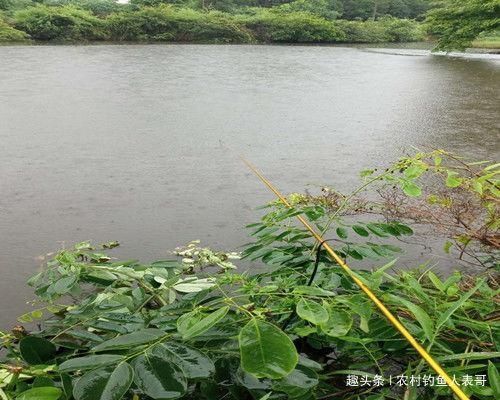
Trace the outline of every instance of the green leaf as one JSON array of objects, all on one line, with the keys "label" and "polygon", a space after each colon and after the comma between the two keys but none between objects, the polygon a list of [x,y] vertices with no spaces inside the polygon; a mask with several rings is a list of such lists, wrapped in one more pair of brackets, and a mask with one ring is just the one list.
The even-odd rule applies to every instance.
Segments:
[{"label": "green leaf", "polygon": [[15,398],[17,400],[56,400],[60,398],[62,394],[61,389],[54,387],[36,387],[23,392]]},{"label": "green leaf", "polygon": [[480,280],[478,284],[472,289],[464,295],[458,300],[442,314],[441,314],[436,323],[435,331],[436,330],[435,334],[437,335],[440,329],[453,314],[461,307],[462,307],[467,300],[484,284],[484,280]]},{"label": "green leaf", "polygon": [[451,171],[447,171],[446,186],[450,188],[454,188],[460,186],[462,182],[462,179],[457,177],[458,175],[458,173]]},{"label": "green leaf", "polygon": [[40,337],[32,336],[26,336],[20,341],[19,348],[22,357],[27,363],[32,365],[43,364],[53,359],[56,353],[56,346],[52,343],[46,339]]},{"label": "green leaf", "polygon": [[323,289],[319,287],[309,286],[303,285],[299,285],[294,287],[294,289],[292,293],[297,294],[314,296],[323,297],[328,297],[333,296],[336,294],[334,292]]},{"label": "green leaf", "polygon": [[79,370],[86,370],[104,366],[120,362],[124,356],[108,354],[103,355],[93,355],[82,357],[74,358],[66,361],[59,365],[58,369],[62,372],[74,371]]},{"label": "green leaf", "polygon": [[148,396],[154,399],[175,399],[181,397],[186,393],[187,387],[187,381],[180,367],[171,362],[171,353],[161,346],[155,346],[152,350],[138,357],[133,361],[134,375],[134,381],[138,388]]},{"label": "green leaf", "polygon": [[97,352],[122,349],[133,348],[133,347],[149,343],[158,339],[165,336],[165,332],[158,329],[148,328],[127,334],[121,335],[114,338],[106,341],[100,344],[92,349]]},{"label": "green leaf", "polygon": [[431,271],[429,271],[427,275],[429,279],[438,290],[444,293],[445,289],[445,287],[437,275],[436,275]]},{"label": "green leaf", "polygon": [[388,295],[392,300],[393,302],[401,304],[410,311],[418,322],[426,336],[427,340],[432,341],[434,334],[434,327],[433,322],[429,315],[419,306],[405,299],[392,295]]},{"label": "green leaf", "polygon": [[169,358],[171,362],[179,366],[182,370],[185,376],[190,379],[208,378],[215,372],[215,368],[214,364],[210,358],[201,352],[195,349],[179,343],[170,341],[157,345],[162,346],[165,350],[164,355],[165,359]]},{"label": "green leaf", "polygon": [[317,373],[311,369],[300,365],[298,365],[292,372],[273,385],[274,390],[286,393],[290,399],[296,398],[302,396],[311,391],[314,387],[318,385],[319,381]]},{"label": "green leaf", "polygon": [[402,188],[404,193],[410,197],[419,197],[422,193],[422,191],[420,187],[414,183],[410,181],[405,181]]},{"label": "green leaf", "polygon": [[369,232],[363,227],[360,225],[353,225],[352,228],[358,235],[365,237],[369,236]]},{"label": "green leaf", "polygon": [[348,236],[348,234],[347,229],[346,229],[343,227],[338,227],[336,230],[337,235],[342,239],[346,239]]},{"label": "green leaf", "polygon": [[70,276],[66,276],[58,280],[49,287],[48,292],[52,293],[61,294],[59,295],[64,294],[69,292],[78,280],[78,276],[76,275],[72,275]]},{"label": "green leaf", "polygon": [[372,223],[368,223],[366,226],[369,230],[377,236],[382,237],[387,237],[388,235],[385,231],[378,226],[378,224]]},{"label": "green leaf", "polygon": [[276,326],[267,322],[252,318],[241,330],[239,336],[239,343],[241,358],[241,365],[244,371],[253,375],[258,378],[262,378],[279,379],[289,374],[294,369],[298,362],[298,355],[295,346],[289,337]]},{"label": "green leaf", "polygon": [[225,317],[230,307],[225,306],[199,319],[200,313],[196,311],[183,315],[177,322],[177,327],[178,331],[182,336],[185,341],[200,335],[212,327]]},{"label": "green leaf", "polygon": [[308,321],[316,325],[324,323],[328,320],[329,316],[328,312],[323,306],[316,302],[310,300],[304,299],[300,299],[296,307],[296,311],[299,316],[303,319]]},{"label": "green leaf", "polygon": [[352,326],[353,322],[352,316],[348,313],[342,310],[331,309],[329,314],[329,318],[327,322],[321,326],[322,331],[329,336],[338,337],[344,336],[348,333]]},{"label": "green leaf", "polygon": [[115,366],[108,366],[95,369],[87,373],[77,380],[73,390],[73,395],[76,400],[118,400],[122,398],[128,390],[133,380],[133,371],[131,366],[127,362],[123,362]]},{"label": "green leaf", "polygon": [[489,384],[492,390],[493,390],[494,396],[496,398],[500,398],[500,375],[498,370],[495,366],[491,361],[488,361],[488,378]]}]

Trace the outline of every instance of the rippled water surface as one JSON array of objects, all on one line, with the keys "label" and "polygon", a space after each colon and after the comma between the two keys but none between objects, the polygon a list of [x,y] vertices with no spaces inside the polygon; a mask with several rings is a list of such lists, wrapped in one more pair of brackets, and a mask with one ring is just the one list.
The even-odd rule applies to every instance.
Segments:
[{"label": "rippled water surface", "polygon": [[435,146],[465,152],[481,159],[498,157],[500,56],[454,57],[433,56],[424,51],[321,47],[157,45],[104,46],[66,46],[0,47],[0,273],[0,326],[6,326],[23,309],[32,292],[24,286],[25,279],[38,268],[37,256],[71,242],[89,239],[98,241],[117,240],[123,244],[121,255],[146,259],[165,256],[167,250],[192,239],[202,239],[204,243],[229,249],[248,241],[241,226],[256,219],[253,208],[272,198],[226,146],[251,158],[284,191],[300,191],[310,184],[330,184],[342,188],[353,187],[359,170],[396,157],[411,146]]}]

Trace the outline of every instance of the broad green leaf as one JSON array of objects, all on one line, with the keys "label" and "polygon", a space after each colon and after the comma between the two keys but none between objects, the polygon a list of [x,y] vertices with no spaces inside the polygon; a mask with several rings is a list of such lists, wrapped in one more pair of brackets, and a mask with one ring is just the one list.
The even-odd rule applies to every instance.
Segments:
[{"label": "broad green leaf", "polygon": [[358,235],[365,237],[369,236],[369,233],[363,226],[359,225],[353,225],[352,228]]},{"label": "broad green leaf", "polygon": [[29,364],[34,365],[47,363],[48,361],[52,360],[56,353],[56,346],[52,343],[46,339],[40,337],[32,336],[26,336],[20,341],[19,348],[22,358]]},{"label": "broad green leaf", "polygon": [[293,293],[297,294],[314,296],[323,297],[328,297],[333,296],[336,294],[334,292],[323,289],[318,287],[302,285],[299,285],[294,287]]},{"label": "broad green leaf", "polygon": [[406,181],[403,185],[402,189],[405,194],[411,197],[419,197],[422,193],[422,191],[420,187],[414,183],[410,181]]},{"label": "broad green leaf", "polygon": [[121,335],[114,338],[106,341],[100,344],[92,349],[97,352],[122,349],[133,348],[133,347],[149,343],[158,339],[165,335],[165,332],[158,329],[148,328],[127,334]]},{"label": "broad green leaf", "polygon": [[328,320],[329,316],[328,311],[321,305],[317,302],[305,299],[300,299],[296,307],[296,311],[299,316],[303,319],[308,321],[316,325],[324,323]]},{"label": "broad green leaf", "polygon": [[253,375],[258,378],[262,378],[279,379],[289,374],[294,369],[298,362],[298,355],[295,347],[292,341],[286,334],[273,324],[253,318],[241,329],[239,336],[239,343],[241,359],[241,365],[244,371]]},{"label": "broad green leaf", "polygon": [[458,173],[451,171],[447,171],[446,186],[450,188],[454,188],[460,186],[462,182],[462,179],[458,177]]},{"label": "broad green leaf", "polygon": [[72,288],[78,280],[78,276],[76,275],[72,275],[70,276],[66,276],[62,278],[61,278],[51,285],[48,290],[50,293],[63,294],[68,293]]},{"label": "broad green leaf", "polygon": [[103,355],[93,355],[81,357],[70,359],[64,362],[58,367],[59,371],[64,372],[80,370],[86,370],[104,366],[120,362],[123,358],[123,356],[110,354],[105,354]]},{"label": "broad green leaf", "polygon": [[60,398],[62,394],[61,389],[54,387],[35,387],[23,392],[15,398],[17,400],[56,400]]},{"label": "broad green leaf", "polygon": [[493,391],[495,398],[500,398],[500,375],[498,370],[495,366],[491,361],[488,361],[488,378],[489,384],[491,388]]},{"label": "broad green leaf", "polygon": [[181,280],[172,287],[179,292],[186,293],[200,292],[200,291],[211,288],[215,285],[213,278],[205,278],[201,279],[195,278],[186,278],[188,279]]},{"label": "broad green leaf", "polygon": [[146,395],[154,399],[175,399],[183,396],[187,389],[187,381],[180,367],[171,362],[171,354],[160,346],[155,346],[152,350],[138,357],[133,361],[134,375],[134,382]]},{"label": "broad green leaf", "polygon": [[177,322],[177,328],[179,332],[182,336],[184,340],[190,339],[200,335],[212,327],[225,317],[225,316],[229,310],[229,307],[225,306],[199,319],[200,313],[194,312],[186,314],[180,318]]},{"label": "broad green leaf", "polygon": [[414,233],[412,229],[408,226],[404,224],[400,223],[394,223],[393,226],[403,235],[411,235]]},{"label": "broad green leaf", "polygon": [[378,226],[378,224],[372,223],[368,223],[366,226],[369,230],[377,236],[382,237],[387,237],[388,235],[385,231]]},{"label": "broad green leaf", "polygon": [[342,239],[346,239],[348,236],[348,234],[347,229],[346,229],[343,227],[338,227],[336,230],[337,235]]},{"label": "broad green leaf", "polygon": [[418,178],[420,176],[425,172],[425,166],[423,165],[414,164],[405,169],[404,174],[407,178],[412,179]]},{"label": "broad green leaf", "polygon": [[338,337],[344,336],[348,333],[352,326],[353,322],[352,316],[348,313],[342,310],[331,309],[329,314],[329,318],[327,322],[321,325],[322,331],[329,336]]},{"label": "broad green leaf", "polygon": [[73,395],[76,400],[120,400],[128,390],[133,380],[133,371],[131,366],[127,362],[123,362],[115,366],[108,366],[99,368],[88,372],[76,381],[73,391]]},{"label": "broad green leaf", "polygon": [[157,345],[164,348],[163,356],[166,359],[170,358],[171,362],[179,366],[182,370],[185,376],[190,379],[208,378],[210,376],[215,372],[215,368],[214,364],[210,358],[198,350],[179,343],[170,341]]},{"label": "broad green leaf", "polygon": [[298,365],[291,373],[274,384],[273,389],[287,394],[290,399],[299,397],[311,391],[314,387],[318,385],[319,381],[317,373],[311,369],[300,365]]}]

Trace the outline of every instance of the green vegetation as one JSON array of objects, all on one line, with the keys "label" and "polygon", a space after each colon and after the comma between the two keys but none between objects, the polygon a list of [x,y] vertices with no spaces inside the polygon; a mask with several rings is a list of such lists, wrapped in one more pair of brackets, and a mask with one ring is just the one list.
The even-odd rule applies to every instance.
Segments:
[{"label": "green vegetation", "polygon": [[[424,34],[419,23],[409,17],[422,19],[423,5],[413,7],[413,2],[389,1],[366,2],[354,5],[350,1],[326,0],[317,1],[302,0],[286,3],[261,3],[253,1],[177,1],[137,0],[129,4],[119,4],[111,0],[56,0],[12,2],[8,0],[1,0],[0,6],[10,17],[8,26],[26,33],[32,40],[47,41],[90,41],[101,40],[124,41],[145,41],[235,43],[277,42],[284,43],[326,43],[408,41],[423,40]],[[4,34],[6,41],[10,37]]]},{"label": "green vegetation", "polygon": [[[29,333],[22,325],[0,335],[6,354],[0,365],[0,398],[7,400],[71,400],[167,399],[306,400],[335,398],[373,400],[396,399],[424,400],[451,399],[447,386],[410,383],[400,386],[388,382],[390,376],[436,377],[410,346],[375,308],[337,264],[333,263],[295,221],[297,214],[308,219],[331,240],[339,254],[354,266],[358,259],[383,267],[357,271],[357,276],[377,294],[468,393],[478,399],[494,399],[500,397],[500,357],[498,233],[499,164],[471,163],[442,150],[402,159],[385,170],[363,170],[361,186],[347,196],[327,187],[321,196],[290,194],[291,209],[276,201],[268,204],[262,220],[249,226],[254,242],[247,245],[242,254],[211,251],[195,242],[175,250],[175,258],[143,264],[136,261],[116,261],[103,252],[119,245],[113,241],[96,250],[87,242],[60,252],[47,262],[46,267],[29,281],[39,299],[34,310],[20,317],[22,323],[40,322],[40,329]],[[449,238],[444,248],[449,252],[457,251],[461,259],[483,268],[476,277],[457,272],[442,278],[427,264],[411,271],[389,272],[397,267],[397,260],[390,261],[401,249],[393,244],[395,238],[411,237],[413,230],[407,223],[418,219],[419,224],[429,224]],[[250,270],[239,274],[235,265],[240,256],[250,262]],[[368,379],[381,385],[349,385],[346,380]],[[430,177],[433,186],[424,185]]]},{"label": "green vegetation", "polygon": [[497,0],[444,0],[439,3],[440,7],[434,9],[429,12],[427,20],[431,34],[436,34],[439,38],[437,49],[446,51],[457,50],[463,50],[471,45],[472,41],[482,34],[495,31],[500,28],[500,2]]},{"label": "green vegetation", "polygon": [[[500,6],[497,0],[445,0],[434,2],[423,0],[240,0],[132,0],[130,4],[120,4],[112,0],[0,0],[0,7],[10,18],[0,24],[0,41],[15,41],[29,38],[42,41],[93,41],[97,40],[232,43],[278,42],[283,43],[362,43],[422,41],[430,35],[438,39],[436,50],[450,51],[456,49],[461,50],[471,46],[475,38],[493,34],[499,27]],[[487,47],[496,46],[496,41],[475,41],[474,46],[484,42]]]}]

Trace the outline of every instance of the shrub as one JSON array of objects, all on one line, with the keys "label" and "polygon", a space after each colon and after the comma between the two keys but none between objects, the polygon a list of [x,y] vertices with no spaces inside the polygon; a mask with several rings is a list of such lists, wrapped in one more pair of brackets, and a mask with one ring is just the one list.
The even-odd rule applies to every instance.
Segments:
[{"label": "shrub", "polygon": [[209,42],[249,42],[253,40],[250,33],[235,21],[232,17],[219,12],[200,12],[188,9],[177,9],[171,6],[160,6],[158,7],[147,7],[134,12],[114,14],[107,19],[107,24],[113,39],[123,41],[143,40],[156,41],[186,41]]},{"label": "shrub", "polygon": [[364,21],[355,21],[339,20],[335,22],[344,33],[347,42],[360,43],[393,42],[405,42],[422,40],[424,37],[423,32],[419,24],[412,20],[399,19],[387,17],[374,21],[370,20]]},{"label": "shrub", "polygon": [[9,41],[13,42],[26,40],[30,37],[26,33],[16,29],[11,26],[6,22],[2,20],[0,14],[0,41]]},{"label": "shrub", "polygon": [[101,40],[107,38],[104,21],[94,16],[88,11],[77,8],[73,6],[52,7],[40,5],[19,11],[14,14],[15,23],[15,27],[26,32],[34,39],[41,40]]},{"label": "shrub", "polygon": [[287,13],[265,10],[259,10],[254,15],[246,16],[241,16],[240,19],[245,26],[252,31],[257,39],[261,41],[268,42],[305,43],[323,42],[324,43],[344,41],[345,37],[342,31],[329,21],[321,17],[305,12],[293,12]]}]

